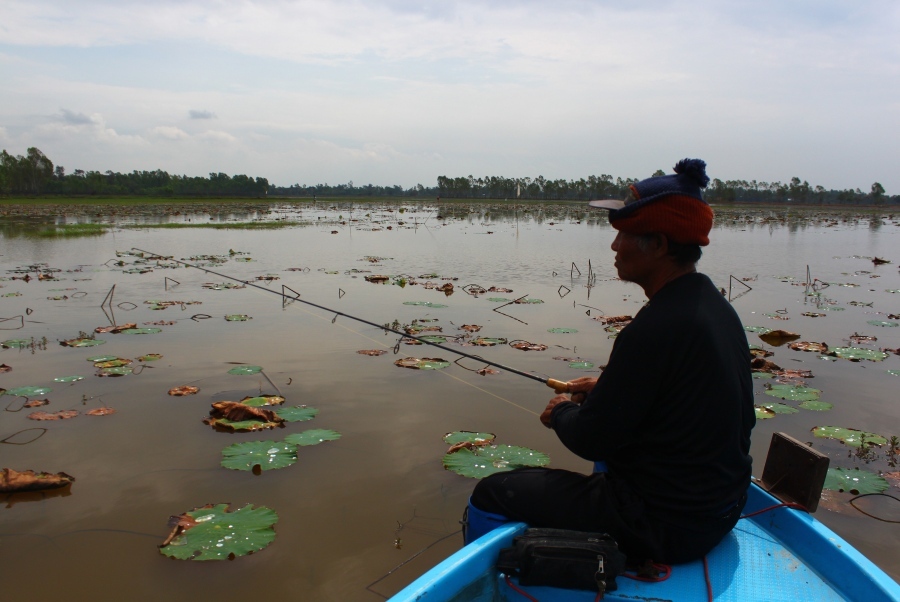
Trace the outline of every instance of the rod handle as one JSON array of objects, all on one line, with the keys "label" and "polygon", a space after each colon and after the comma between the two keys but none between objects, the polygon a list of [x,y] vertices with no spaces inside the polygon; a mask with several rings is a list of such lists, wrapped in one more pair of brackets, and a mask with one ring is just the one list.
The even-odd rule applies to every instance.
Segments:
[{"label": "rod handle", "polygon": [[569,386],[568,382],[554,379],[550,378],[552,379],[547,379],[546,384],[549,387],[554,389],[558,393],[565,393],[569,392]]}]

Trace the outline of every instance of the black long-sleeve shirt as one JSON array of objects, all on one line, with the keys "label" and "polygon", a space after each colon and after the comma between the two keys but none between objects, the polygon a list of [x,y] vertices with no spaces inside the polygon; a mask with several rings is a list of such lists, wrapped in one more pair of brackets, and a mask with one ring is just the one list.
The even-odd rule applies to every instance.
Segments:
[{"label": "black long-sleeve shirt", "polygon": [[706,275],[693,273],[677,278],[659,290],[617,337],[606,368],[582,405],[559,403],[551,413],[551,426],[567,448],[589,461],[606,460],[610,477],[624,481],[645,502],[648,512],[673,519],[715,517],[741,497],[749,485],[751,472],[750,433],[755,423],[748,343],[738,315]]}]

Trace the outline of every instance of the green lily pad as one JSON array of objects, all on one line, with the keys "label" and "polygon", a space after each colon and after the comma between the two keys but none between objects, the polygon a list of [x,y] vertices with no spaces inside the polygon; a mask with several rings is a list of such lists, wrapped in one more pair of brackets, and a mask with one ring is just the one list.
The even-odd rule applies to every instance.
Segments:
[{"label": "green lily pad", "polygon": [[29,345],[30,341],[29,339],[11,339],[4,341],[0,342],[0,347],[8,349],[11,348],[23,349]]},{"label": "green lily pad", "polygon": [[867,349],[851,347],[838,347],[830,350],[829,354],[837,357],[854,361],[866,360],[871,361],[881,361],[888,357],[888,353]]},{"label": "green lily pad", "polygon": [[409,301],[402,304],[409,305],[426,307],[433,308],[444,308],[448,307],[447,305],[425,301]]},{"label": "green lily pad", "polygon": [[887,373],[893,376],[900,376],[900,370],[888,370]]},{"label": "green lily pad", "polygon": [[165,545],[160,547],[161,553],[172,558],[186,560],[221,560],[247,555],[265,548],[275,539],[274,526],[278,519],[277,513],[264,506],[254,507],[249,504],[233,512],[228,512],[229,504],[206,505],[185,513],[183,520],[194,525],[184,529]]},{"label": "green lily pad", "polygon": [[313,407],[291,406],[289,407],[281,407],[274,410],[275,414],[287,422],[295,422],[312,420],[317,415],[319,410]]},{"label": "green lily pad", "polygon": [[763,405],[761,406],[777,414],[790,414],[799,413],[799,410],[791,406],[784,404],[775,402],[761,404]]},{"label": "green lily pad", "polygon": [[72,376],[55,377],[53,382],[66,383],[70,383],[79,381],[84,379],[84,376],[74,375],[70,375]]},{"label": "green lily pad", "polygon": [[143,362],[148,362],[157,361],[163,357],[163,355],[158,353],[152,353],[148,354],[142,355],[137,358],[138,361]]},{"label": "green lily pad", "polygon": [[118,366],[116,367],[108,367],[99,369],[97,375],[100,376],[117,377],[132,374],[134,369],[130,366]]},{"label": "green lily pad", "polygon": [[492,441],[496,438],[493,433],[461,431],[454,431],[456,432],[447,433],[443,438],[444,442],[450,445],[454,445],[458,443],[467,442],[475,443],[485,441]]},{"label": "green lily pad", "polygon": [[816,400],[812,400],[808,401],[804,401],[799,404],[799,407],[806,410],[815,411],[827,411],[833,409],[833,404]]},{"label": "green lily pad", "polygon": [[276,395],[266,395],[264,396],[246,397],[239,402],[250,407],[258,407],[279,405],[284,403],[285,399],[284,397]]},{"label": "green lily pad", "polygon": [[548,465],[551,459],[546,454],[524,447],[505,445],[478,447],[473,450],[463,448],[458,451],[444,455],[443,464],[445,468],[465,477],[476,478],[481,478],[495,473],[507,471],[522,467],[536,467]]},{"label": "green lily pad", "polygon": [[424,341],[435,343],[446,343],[446,337],[437,335],[426,335],[418,337],[418,338]]},{"label": "green lily pad", "polygon": [[226,315],[225,318],[226,321],[247,321],[253,318],[249,316],[244,314],[234,314],[230,315]]},{"label": "green lily pad", "polygon": [[530,298],[525,298],[527,299],[522,299],[516,300],[517,305],[518,304],[543,304],[544,302],[543,300]]},{"label": "green lily pad", "polygon": [[10,389],[5,392],[6,395],[28,397],[33,397],[47,394],[53,390],[49,387],[26,386]]},{"label": "green lily pad", "polygon": [[812,428],[812,431],[816,437],[836,439],[841,441],[848,445],[855,447],[860,447],[864,442],[870,445],[882,445],[887,443],[886,439],[879,435],[854,429],[830,426],[821,426]]},{"label": "green lily pad", "polygon": [[446,361],[436,358],[431,359],[429,358],[423,358],[418,363],[418,368],[424,370],[436,370],[443,369],[450,366],[450,362]]},{"label": "green lily pad", "polygon": [[754,406],[755,414],[757,420],[761,420],[773,418],[776,416],[776,413],[772,410],[766,407],[760,406]]},{"label": "green lily pad", "polygon": [[87,361],[96,362],[100,362],[111,361],[119,358],[114,355],[100,355],[98,356],[94,356],[87,358]]},{"label": "green lily pad", "polygon": [[120,334],[132,335],[153,334],[162,332],[162,329],[158,328],[149,328],[133,328],[127,329],[120,331]]},{"label": "green lily pad", "polygon": [[554,333],[566,334],[573,333],[578,333],[577,329],[571,328],[552,328],[547,330],[549,331],[547,332]]},{"label": "green lily pad", "polygon": [[495,297],[491,297],[486,299],[489,301],[494,302],[507,302],[511,301],[511,300],[507,298]]},{"label": "green lily pad", "polygon": [[99,339],[82,338],[78,338],[59,342],[62,346],[76,347],[87,347],[98,346],[106,343],[106,340]]},{"label": "green lily pad", "polygon": [[775,397],[797,401],[811,401],[819,399],[821,391],[817,389],[806,387],[796,387],[791,385],[781,384],[776,384],[769,387],[765,392],[768,395]]},{"label": "green lily pad", "polygon": [[568,364],[570,368],[577,369],[586,370],[594,368],[595,364],[591,362],[587,361],[575,361]]},{"label": "green lily pad", "polygon": [[752,374],[752,378],[755,379],[770,379],[775,378],[773,377],[775,376],[770,373],[764,372],[753,372]]},{"label": "green lily pad", "polygon": [[504,345],[509,341],[504,338],[479,337],[470,342],[474,345],[481,346],[494,346],[500,344]]},{"label": "green lily pad", "polygon": [[845,309],[844,307],[836,306],[826,306],[821,308],[822,309],[829,311],[844,311]]},{"label": "green lily pad", "polygon": [[247,365],[240,365],[228,370],[228,374],[239,375],[250,375],[257,374],[263,370],[263,368],[259,366]]},{"label": "green lily pad", "polygon": [[771,332],[771,328],[759,326],[744,326],[744,331],[760,334],[765,334]]},{"label": "green lily pad", "polygon": [[868,320],[867,323],[874,326],[885,327],[895,327],[900,326],[900,323],[889,321]]},{"label": "green lily pad", "polygon": [[309,446],[318,444],[325,441],[331,441],[341,439],[341,434],[334,430],[320,429],[311,429],[298,433],[289,435],[285,438],[285,442],[299,446]]},{"label": "green lily pad", "polygon": [[883,492],[889,488],[889,484],[886,479],[874,473],[856,468],[851,469],[837,468],[828,468],[823,489],[842,492],[846,491],[854,495],[877,493]]},{"label": "green lily pad", "polygon": [[223,449],[221,465],[226,468],[237,470],[251,471],[257,466],[263,471],[283,468],[293,464],[297,461],[296,450],[296,445],[289,443],[268,440],[238,443],[229,446]]}]

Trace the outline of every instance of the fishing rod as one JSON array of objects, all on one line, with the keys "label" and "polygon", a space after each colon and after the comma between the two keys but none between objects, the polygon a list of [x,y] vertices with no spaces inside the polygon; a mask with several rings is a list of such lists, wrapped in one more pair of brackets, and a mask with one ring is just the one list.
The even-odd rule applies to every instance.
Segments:
[{"label": "fishing rod", "polygon": [[[374,323],[368,320],[326,307],[300,298],[299,294],[294,291],[297,296],[290,296],[272,289],[257,284],[253,282],[239,279],[213,270],[132,246],[132,250],[147,254],[153,257],[169,260],[211,274],[274,294],[288,300],[300,302],[327,312],[335,314],[335,319],[340,316],[389,332],[433,346],[458,355],[472,359],[545,384],[559,393],[569,392],[569,386],[567,382],[555,379],[542,377],[535,374],[523,371],[442,345],[408,333],[394,329],[387,325]],[[400,344],[398,340],[395,352]]]}]

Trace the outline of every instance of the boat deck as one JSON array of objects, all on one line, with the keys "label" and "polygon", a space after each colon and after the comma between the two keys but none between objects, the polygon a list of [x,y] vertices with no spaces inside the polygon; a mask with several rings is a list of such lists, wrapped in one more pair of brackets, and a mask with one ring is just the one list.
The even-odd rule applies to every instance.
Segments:
[{"label": "boat deck", "polygon": [[[742,521],[707,557],[714,600],[721,602],[765,601],[770,602],[821,602],[844,600],[874,602],[887,601],[900,602],[900,586],[844,540],[806,513],[788,508],[777,508]],[[512,538],[527,527],[522,523],[511,523],[489,533],[451,556],[392,598],[391,602],[463,602],[524,602],[526,598],[508,586],[494,568],[499,550],[510,545]],[[708,600],[703,561],[672,566],[671,576],[664,582],[647,583],[619,577],[617,591],[606,593],[604,600],[615,602],[682,602]],[[597,592],[531,586],[523,589],[540,602],[593,602]],[[778,504],[778,500],[754,485],[749,492],[745,513],[750,513]]]}]

